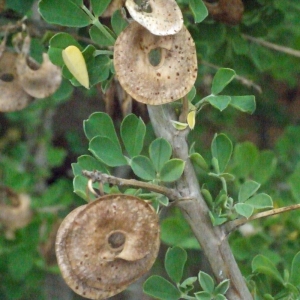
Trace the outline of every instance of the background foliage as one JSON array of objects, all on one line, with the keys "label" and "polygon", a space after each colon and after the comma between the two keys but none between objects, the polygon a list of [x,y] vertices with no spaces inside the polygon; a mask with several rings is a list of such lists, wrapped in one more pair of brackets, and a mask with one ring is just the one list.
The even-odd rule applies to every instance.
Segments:
[{"label": "background foliage", "polygon": [[[32,0],[21,1],[7,0],[5,9],[0,16],[1,24],[13,23],[26,16],[28,29],[32,36],[31,55],[40,62],[42,52],[48,52],[53,62],[63,67],[64,80],[59,90],[51,97],[36,101],[22,111],[0,115],[0,175],[1,185],[7,186],[18,192],[25,192],[31,196],[34,218],[28,226],[17,231],[16,240],[8,240],[0,234],[0,295],[5,299],[70,299],[69,290],[61,290],[59,295],[51,295],[51,285],[58,272],[53,254],[53,233],[61,219],[73,208],[85,202],[73,192],[71,162],[80,188],[86,184],[79,174],[82,168],[95,163],[100,170],[106,167],[99,162],[90,161],[88,147],[96,157],[102,155],[93,150],[93,134],[89,125],[100,113],[90,114],[105,110],[101,89],[106,90],[114,72],[111,53],[105,47],[113,45],[115,38],[127,24],[118,12],[110,19],[100,19],[112,35],[106,35],[97,22],[87,29],[92,20],[81,10],[75,9],[70,1],[41,1],[40,8],[43,16],[49,23],[44,22],[39,16],[36,2]],[[196,43],[199,65],[195,102],[210,94],[212,79],[219,67],[233,68],[238,75],[251,81],[261,88],[261,93],[252,85],[243,84],[243,80],[233,80],[222,93],[227,96],[255,94],[257,106],[254,115],[243,114],[230,106],[222,112],[206,105],[198,116],[195,128],[189,135],[190,141],[207,162],[211,161],[211,146],[215,133],[226,133],[233,142],[233,153],[226,169],[238,179],[228,185],[229,192],[238,199],[238,192],[246,180],[253,180],[261,183],[260,190],[271,194],[275,208],[297,203],[300,199],[300,137],[299,116],[299,58],[271,48],[261,43],[261,39],[290,48],[300,49],[300,36],[299,23],[300,3],[296,0],[244,0],[245,12],[242,23],[238,26],[227,26],[208,17],[201,23],[195,23],[189,0],[178,0],[184,14],[185,21]],[[235,256],[244,275],[250,279],[255,279],[259,293],[275,295],[282,291],[288,272],[294,274],[291,269],[292,261],[299,249],[300,212],[294,211],[288,213],[257,221],[231,235],[230,240]],[[122,124],[121,109],[119,103],[113,103],[114,111],[112,115],[117,133],[130,157],[135,157],[132,166],[134,173],[119,167],[128,163],[122,155],[111,163],[108,157],[105,163],[113,174],[124,174],[129,177],[136,176],[146,180],[155,179],[157,170],[162,171],[170,156],[158,162],[150,158],[157,145],[169,149],[161,140],[155,140],[144,109],[134,103],[133,110],[142,116],[145,124],[137,118],[127,117]],[[205,261],[199,261],[199,247],[188,226],[176,209],[169,209],[162,212],[162,239],[165,246],[180,246],[188,250],[187,262],[183,273],[188,276],[197,276],[200,264],[207,272]],[[59,59],[61,50],[75,41],[84,54],[93,87],[89,90],[75,86],[79,85]],[[195,167],[204,190],[209,190],[214,199],[218,197],[220,181],[208,175],[199,165]],[[129,133],[121,126],[126,122],[136,125],[137,135],[143,137],[145,143],[126,144],[126,137]],[[281,276],[268,277],[257,267],[272,261]],[[100,15],[105,9],[104,1],[99,1],[95,14]],[[155,273],[163,273],[163,258],[154,267]],[[165,173],[163,181],[172,181],[178,174]],[[151,164],[151,173],[143,173],[143,164]],[[172,169],[182,169],[182,162],[173,162]],[[134,300],[134,290],[139,288],[134,287],[128,297]],[[93,57],[95,49],[104,51]],[[115,151],[119,152],[121,148],[117,145]],[[58,27],[48,23],[63,25]],[[158,199],[163,204],[166,199]],[[105,153],[106,149],[97,149]]]}]

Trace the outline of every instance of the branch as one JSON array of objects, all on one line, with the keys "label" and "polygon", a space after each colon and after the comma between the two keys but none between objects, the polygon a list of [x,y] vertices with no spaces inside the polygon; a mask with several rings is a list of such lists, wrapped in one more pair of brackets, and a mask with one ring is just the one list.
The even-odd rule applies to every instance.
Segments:
[{"label": "branch", "polygon": [[279,45],[269,42],[265,41],[261,39],[257,38],[247,35],[243,34],[242,36],[246,39],[250,41],[263,46],[267,48],[281,52],[286,54],[300,58],[300,51],[287,47]]},{"label": "branch", "polygon": [[227,233],[228,234],[235,230],[239,227],[253,220],[262,218],[278,214],[283,213],[288,211],[300,209],[300,204],[294,204],[296,205],[292,205],[280,208],[274,209],[259,213],[256,214],[247,219],[248,218],[240,218],[229,222],[224,225],[224,227]]},{"label": "branch", "polygon": [[[261,86],[253,82],[253,81],[246,78],[242,76],[238,75],[236,75],[235,78],[237,80],[242,84],[249,88],[253,88],[255,90],[260,94],[262,93],[262,89]],[[208,62],[202,60],[201,63],[202,64],[208,67],[212,68],[216,70],[220,69],[221,67]]]},{"label": "branch", "polygon": [[173,152],[173,156],[181,159],[186,162],[184,172],[182,176],[176,183],[176,189],[182,198],[191,199],[188,201],[178,201],[176,204],[189,224],[195,236],[199,243],[204,254],[208,260],[216,280],[220,282],[226,279],[230,279],[230,287],[226,295],[228,300],[254,300],[247,287],[244,279],[237,265],[230,248],[223,228],[217,226],[213,226],[209,217],[209,210],[206,203],[201,194],[199,182],[189,157],[189,151],[187,141],[188,130],[178,131],[172,126],[170,120],[174,119],[174,111],[170,105],[156,106],[152,106],[148,105],[148,110],[152,125],[157,136],[165,138],[172,146]]},{"label": "branch", "polygon": [[164,195],[173,201],[178,201],[182,198],[181,196],[176,190],[172,189],[162,186],[160,186],[153,184],[132,179],[124,179],[113,176],[103,173],[99,171],[89,171],[83,170],[82,173],[85,176],[93,180],[93,182],[107,183],[119,186],[131,186],[133,187],[145,189],[151,191]]}]

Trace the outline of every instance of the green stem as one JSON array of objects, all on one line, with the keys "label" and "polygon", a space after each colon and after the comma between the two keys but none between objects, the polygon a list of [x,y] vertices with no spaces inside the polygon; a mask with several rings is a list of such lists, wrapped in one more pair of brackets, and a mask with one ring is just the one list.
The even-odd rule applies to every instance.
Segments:
[{"label": "green stem", "polygon": [[95,50],[94,54],[93,54],[94,56],[103,55],[113,55],[113,51],[107,50]]},{"label": "green stem", "polygon": [[92,24],[94,24],[108,40],[113,44],[115,43],[115,39],[107,30],[100,22],[97,17],[95,17],[85,5],[82,5],[81,7],[88,16],[90,19]]},{"label": "green stem", "polygon": [[222,185],[223,188],[227,195],[227,183],[225,179],[226,178],[220,177],[219,178],[221,179]]}]

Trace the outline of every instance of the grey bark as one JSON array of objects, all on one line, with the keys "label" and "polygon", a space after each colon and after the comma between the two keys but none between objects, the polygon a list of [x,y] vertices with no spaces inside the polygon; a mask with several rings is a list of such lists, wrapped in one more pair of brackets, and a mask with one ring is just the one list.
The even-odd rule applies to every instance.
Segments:
[{"label": "grey bark", "polygon": [[187,139],[188,130],[179,131],[174,128],[170,120],[177,120],[171,105],[157,106],[148,106],[148,110],[152,125],[157,136],[165,138],[172,146],[174,157],[180,158],[186,162],[184,173],[178,182],[176,188],[182,196],[183,200],[177,201],[176,204],[180,209],[190,226],[193,232],[210,264],[215,279],[219,282],[225,279],[230,279],[230,287],[226,295],[229,300],[254,300],[248,289],[245,281],[234,258],[228,242],[227,237],[223,229],[217,226],[215,228],[212,224],[208,214],[209,210],[200,192],[200,186],[192,165],[189,159]]}]

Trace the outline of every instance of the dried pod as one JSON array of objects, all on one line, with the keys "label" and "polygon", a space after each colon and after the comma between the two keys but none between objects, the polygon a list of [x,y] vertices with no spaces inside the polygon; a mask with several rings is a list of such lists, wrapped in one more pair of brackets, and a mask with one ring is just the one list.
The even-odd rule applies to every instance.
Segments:
[{"label": "dried pod", "polygon": [[197,60],[195,44],[188,30],[184,27],[176,35],[162,36],[158,36],[151,33],[137,22],[132,22],[119,36],[115,44],[114,51],[114,64],[117,76],[120,83],[127,93],[131,95],[136,100],[140,102],[152,105],[160,105],[166,103],[175,101],[186,95],[193,86],[197,76]]},{"label": "dried pod", "polygon": [[240,0],[217,0],[219,1],[213,3],[205,2],[206,5],[209,12],[214,19],[223,23],[230,25],[236,25],[240,23],[243,16],[244,9],[244,5],[242,1]]},{"label": "dried pod", "polygon": [[17,58],[16,63],[17,72],[18,74],[20,83],[24,90],[30,95],[36,98],[43,98],[47,97],[51,95],[59,88],[62,78],[61,72],[60,68],[51,63],[47,53],[43,53],[43,62],[40,66],[32,59],[28,59],[27,55],[23,53],[20,53]]},{"label": "dried pod", "polygon": [[25,92],[20,83],[19,80],[15,64],[17,54],[12,53],[8,52],[3,52],[0,58],[0,112],[8,112],[20,110],[26,107],[31,101],[32,97]]},{"label": "dried pod", "polygon": [[2,200],[2,204],[0,201],[0,224],[4,225],[5,231],[5,235],[7,239],[15,239],[15,231],[26,226],[30,223],[33,214],[32,210],[30,206],[31,200],[29,196],[25,194],[18,194],[8,189],[3,194],[3,198],[8,198],[11,204],[4,203]]},{"label": "dried pod", "polygon": [[156,35],[170,35],[178,33],[181,29],[183,25],[183,18],[182,13],[178,5],[175,0],[144,0],[141,5],[136,4],[135,0],[127,0],[125,4],[132,18],[146,28],[152,33]]},{"label": "dried pod", "polygon": [[141,199],[126,195],[106,195],[86,205],[77,208],[66,217],[59,228],[56,241],[56,255],[62,275],[68,285],[79,295],[92,299],[105,299],[119,293],[149,270],[157,257],[159,246],[159,228],[157,215],[151,206]]}]

